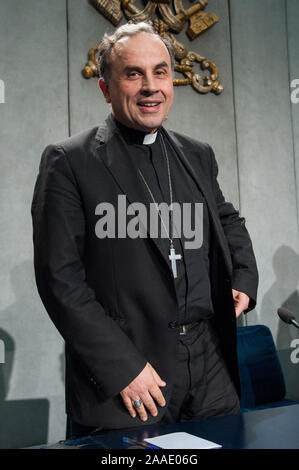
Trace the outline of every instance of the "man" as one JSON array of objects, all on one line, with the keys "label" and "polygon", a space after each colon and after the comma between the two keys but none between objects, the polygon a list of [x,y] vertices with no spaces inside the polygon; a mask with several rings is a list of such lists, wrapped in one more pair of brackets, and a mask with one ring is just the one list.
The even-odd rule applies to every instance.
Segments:
[{"label": "man", "polygon": [[[236,317],[254,307],[257,287],[257,269],[250,239],[244,224],[234,207],[225,201],[217,182],[217,166],[213,152],[209,146],[173,132],[167,132],[162,126],[173,103],[173,58],[171,46],[156,35],[149,25],[140,23],[122,26],[111,36],[105,36],[100,46],[100,87],[113,112],[103,125],[74,136],[55,146],[47,147],[42,157],[32,205],[34,236],[36,281],[41,298],[50,316],[65,340],[66,350],[66,408],[70,424],[69,435],[80,436],[99,430],[115,429],[159,422],[173,422],[238,412],[240,391],[236,353]],[[171,214],[167,222],[159,208],[160,203],[202,206],[203,230],[203,244],[186,249],[187,234],[175,238],[174,231],[178,229]],[[150,226],[145,227],[140,237],[130,236],[122,229],[122,218],[127,209],[124,205],[112,224],[110,207],[118,208],[121,195],[131,204],[130,215],[137,217],[133,203],[143,204],[151,216],[157,211],[164,236],[149,237]]]}]

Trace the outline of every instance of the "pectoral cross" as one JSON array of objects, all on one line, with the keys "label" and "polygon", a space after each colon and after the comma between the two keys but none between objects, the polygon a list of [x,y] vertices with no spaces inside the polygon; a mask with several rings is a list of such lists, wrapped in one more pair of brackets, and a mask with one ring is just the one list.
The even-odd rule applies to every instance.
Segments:
[{"label": "pectoral cross", "polygon": [[177,278],[177,271],[176,262],[177,260],[181,260],[182,256],[180,254],[176,254],[175,252],[175,248],[170,248],[170,253],[169,258],[171,262],[171,266],[174,278]]}]

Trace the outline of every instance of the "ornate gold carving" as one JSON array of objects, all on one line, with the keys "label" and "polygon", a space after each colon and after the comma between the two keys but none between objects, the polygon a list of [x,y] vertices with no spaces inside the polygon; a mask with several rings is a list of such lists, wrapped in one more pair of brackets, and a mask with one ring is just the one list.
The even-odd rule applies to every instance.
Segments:
[{"label": "ornate gold carving", "polygon": [[[186,85],[190,85],[197,91],[201,93],[216,92],[214,93],[219,94],[224,90],[219,80],[217,66],[212,62],[192,51],[187,51],[186,47],[175,38],[169,31],[177,33],[182,31],[187,21],[189,22],[187,33],[188,37],[192,40],[218,22],[219,18],[214,14],[210,14],[204,11],[208,3],[206,0],[198,0],[196,4],[185,10],[183,4],[183,0],[149,0],[142,11],[134,5],[135,0],[92,0],[93,5],[110,21],[116,26],[121,20],[124,14],[126,18],[135,22],[139,22],[144,21],[152,24],[156,32],[170,41],[173,47],[176,61],[175,67],[175,71],[183,74],[186,77],[181,79],[177,78],[173,80],[175,86]],[[93,46],[89,51],[88,56],[88,62],[83,71],[84,77],[89,78],[98,75],[98,59],[96,58],[97,46]],[[211,73],[202,77],[200,74],[194,72],[193,68],[196,63],[200,65],[202,70],[207,70]],[[159,17],[152,18],[158,10]],[[172,2],[175,14],[171,11]]]},{"label": "ornate gold carving", "polygon": [[188,37],[192,40],[215,24],[215,23],[219,21],[219,18],[214,14],[209,14],[205,12],[201,11],[190,17],[190,22],[188,30],[187,28],[187,33]]},{"label": "ornate gold carving", "polygon": [[148,22],[155,11],[157,6],[157,3],[149,0],[143,11],[139,9],[134,5],[134,0],[121,0],[121,5],[124,11],[126,18],[127,18],[134,21],[135,22]]},{"label": "ornate gold carving", "polygon": [[98,76],[98,60],[96,57],[96,55],[98,51],[98,46],[95,46],[90,49],[88,53],[88,57],[89,59],[87,64],[84,68],[83,73],[86,79],[87,78],[91,78],[97,76]]},{"label": "ornate gold carving", "polygon": [[92,0],[92,3],[96,8],[99,11],[114,25],[117,26],[123,17],[123,14],[121,10],[120,1],[118,0]]}]

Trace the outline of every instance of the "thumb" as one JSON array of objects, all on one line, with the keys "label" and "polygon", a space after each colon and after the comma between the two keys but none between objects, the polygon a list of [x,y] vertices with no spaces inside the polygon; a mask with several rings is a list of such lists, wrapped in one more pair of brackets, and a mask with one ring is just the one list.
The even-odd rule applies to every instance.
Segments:
[{"label": "thumb", "polygon": [[232,292],[233,298],[235,302],[239,302],[240,300],[240,292],[233,289]]}]

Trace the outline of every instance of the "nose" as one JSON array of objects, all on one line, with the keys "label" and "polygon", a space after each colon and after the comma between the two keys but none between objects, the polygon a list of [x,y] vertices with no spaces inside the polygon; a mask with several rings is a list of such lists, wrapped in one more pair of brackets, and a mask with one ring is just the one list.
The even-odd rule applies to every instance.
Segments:
[{"label": "nose", "polygon": [[150,95],[155,93],[159,91],[159,89],[157,85],[156,78],[150,73],[151,74],[146,74],[143,76],[142,87],[142,93],[147,95],[151,94]]}]

